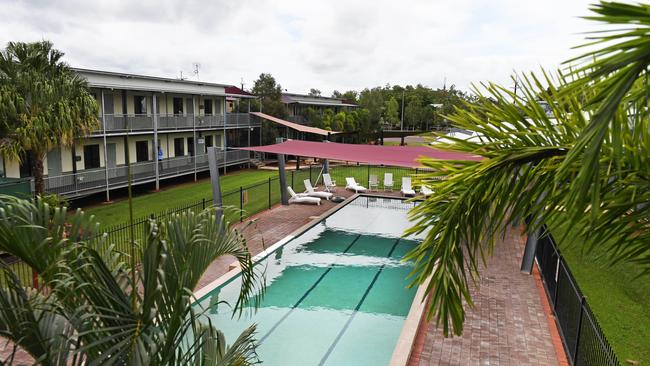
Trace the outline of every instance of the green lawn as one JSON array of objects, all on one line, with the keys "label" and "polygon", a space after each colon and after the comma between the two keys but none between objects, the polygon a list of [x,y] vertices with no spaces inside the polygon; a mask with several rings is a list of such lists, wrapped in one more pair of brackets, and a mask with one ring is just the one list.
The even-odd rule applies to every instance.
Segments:
[{"label": "green lawn", "polygon": [[[172,209],[193,202],[199,201],[204,198],[209,199],[211,195],[211,184],[209,178],[196,182],[186,183],[161,190],[162,191],[148,193],[133,197],[133,211],[134,219],[146,217],[154,213],[158,213],[168,209]],[[110,226],[124,223],[128,221],[128,202],[125,198],[112,203],[93,206],[83,209],[88,213],[95,215],[98,221],[104,226]],[[277,177],[277,172],[265,170],[244,170],[233,172],[221,177],[222,192],[227,192],[238,189],[243,186],[266,181],[270,177]]]},{"label": "green lawn", "polygon": [[[577,234],[571,231],[566,239],[559,244],[563,254],[600,324],[606,336],[622,364],[626,364],[626,359],[639,361],[641,365],[650,365],[650,277],[636,278],[639,272],[632,264],[624,263],[613,266],[606,265],[602,259],[597,258],[597,253],[583,254],[579,245],[568,245],[572,242],[580,243]],[[551,230],[555,238],[559,240],[568,228],[568,224],[564,223],[560,225],[552,225]]]}]

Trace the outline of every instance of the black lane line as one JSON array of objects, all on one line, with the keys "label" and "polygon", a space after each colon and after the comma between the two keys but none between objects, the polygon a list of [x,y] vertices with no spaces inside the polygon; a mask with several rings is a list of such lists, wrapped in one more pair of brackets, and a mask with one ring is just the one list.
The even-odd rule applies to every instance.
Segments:
[{"label": "black lane line", "polygon": [[[321,366],[325,363],[340,340],[346,331],[358,312],[378,278],[381,273],[385,267],[386,264],[384,262],[375,275],[373,279],[355,308],[352,314],[348,319],[344,326],[339,332],[331,345],[325,354],[322,358],[318,365]],[[387,256],[389,259],[399,243],[400,239],[398,239],[394,244]]]},{"label": "black lane line", "polygon": [[[322,280],[334,267],[337,263],[331,263],[328,267],[315,282],[303,295],[290,309],[287,313],[274,324],[264,336],[259,339],[259,344],[261,344],[293,311],[294,309],[298,307],[301,303],[313,290]],[[357,241],[361,237],[360,233],[348,246],[341,254],[346,254]]]}]

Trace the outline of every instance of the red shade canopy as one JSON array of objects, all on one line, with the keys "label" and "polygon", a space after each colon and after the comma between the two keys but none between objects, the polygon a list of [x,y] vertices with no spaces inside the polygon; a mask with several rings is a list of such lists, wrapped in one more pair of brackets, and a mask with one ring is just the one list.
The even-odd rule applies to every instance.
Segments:
[{"label": "red shade canopy", "polygon": [[336,134],[340,132],[336,131],[330,131],[314,127],[306,126],[288,121],[272,116],[259,112],[250,112],[251,115],[254,115],[264,119],[290,128],[296,130],[300,132],[310,133],[319,135],[324,136]]},{"label": "red shade canopy", "polygon": [[425,146],[414,147],[400,146],[387,146],[352,144],[301,141],[297,140],[289,140],[279,144],[243,148],[239,148],[243,150],[317,158],[334,160],[358,162],[370,164],[416,168],[422,166],[417,159],[424,158],[429,158],[441,160],[472,160],[477,161],[483,159],[480,156],[462,153],[441,151]]}]

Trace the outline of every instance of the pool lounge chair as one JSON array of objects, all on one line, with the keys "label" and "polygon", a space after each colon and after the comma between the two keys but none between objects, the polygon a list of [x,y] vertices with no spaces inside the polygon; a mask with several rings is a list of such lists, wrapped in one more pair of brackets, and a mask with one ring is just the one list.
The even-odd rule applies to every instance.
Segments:
[{"label": "pool lounge chair", "polygon": [[336,183],[335,181],[331,179],[331,177],[329,173],[324,173],[323,176],[323,181],[327,192],[334,192],[336,187]]},{"label": "pool lounge chair", "polygon": [[367,189],[364,187],[358,184],[353,177],[346,177],[346,189],[355,191],[355,193],[361,192],[365,192]]},{"label": "pool lounge chair", "polygon": [[316,191],[312,185],[309,179],[305,179],[304,181],[305,191],[306,189],[305,194],[306,194],[311,197],[316,197],[328,200],[333,196],[333,194],[329,192],[320,191]]},{"label": "pool lounge chair", "polygon": [[369,178],[369,190],[372,191],[374,187],[375,192],[377,189],[378,191],[378,186],[379,184],[377,175],[370,175]]},{"label": "pool lounge chair", "polygon": [[384,190],[387,191],[387,190],[392,191],[393,189],[393,174],[391,173],[385,173],[384,178]]},{"label": "pool lounge chair", "polygon": [[409,177],[402,177],[402,186],[401,191],[402,195],[409,197],[414,197],[416,194],[411,185],[411,178]]},{"label": "pool lounge chair", "polygon": [[296,194],[290,186],[289,187],[288,185],[287,190],[291,197],[289,199],[289,203],[296,203],[313,204],[320,205],[320,198],[316,197],[310,197],[305,194]]},{"label": "pool lounge chair", "polygon": [[428,197],[433,194],[433,192],[428,186],[424,185],[423,184],[420,188],[420,193],[424,195],[426,197]]}]

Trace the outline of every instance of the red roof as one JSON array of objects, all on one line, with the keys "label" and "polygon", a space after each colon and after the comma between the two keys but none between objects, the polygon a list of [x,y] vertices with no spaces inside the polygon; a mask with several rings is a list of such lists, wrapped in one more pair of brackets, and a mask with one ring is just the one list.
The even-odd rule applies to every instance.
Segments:
[{"label": "red roof", "polygon": [[330,131],[314,127],[306,126],[288,121],[272,116],[259,112],[250,112],[251,115],[254,115],[272,122],[280,124],[300,132],[310,133],[325,136],[329,134],[336,134],[341,132],[335,131]]},{"label": "red roof", "polygon": [[401,146],[388,146],[316,142],[289,140],[279,144],[242,148],[239,149],[261,152],[336,160],[358,162],[377,165],[408,167],[413,168],[422,167],[418,160],[422,158],[429,158],[441,160],[471,160],[478,161],[483,157],[463,153],[443,151],[424,146],[415,147]]},{"label": "red roof", "polygon": [[225,88],[225,92],[226,94],[237,95],[248,97],[253,97],[254,95],[239,88],[235,86],[226,86]]}]

